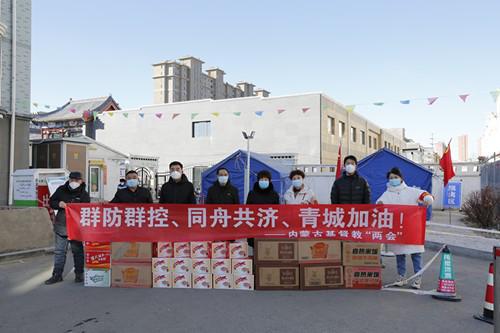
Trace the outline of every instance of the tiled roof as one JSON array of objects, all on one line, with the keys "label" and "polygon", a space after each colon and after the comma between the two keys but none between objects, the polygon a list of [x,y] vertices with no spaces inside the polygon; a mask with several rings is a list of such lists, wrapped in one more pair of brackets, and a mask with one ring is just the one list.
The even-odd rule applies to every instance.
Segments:
[{"label": "tiled roof", "polygon": [[102,112],[105,107],[111,103],[117,104],[111,96],[100,97],[87,99],[77,100],[70,100],[69,102],[53,111],[45,113],[39,113],[33,120],[36,122],[45,122],[62,121],[71,120],[82,119],[84,112],[88,110],[92,112]]}]

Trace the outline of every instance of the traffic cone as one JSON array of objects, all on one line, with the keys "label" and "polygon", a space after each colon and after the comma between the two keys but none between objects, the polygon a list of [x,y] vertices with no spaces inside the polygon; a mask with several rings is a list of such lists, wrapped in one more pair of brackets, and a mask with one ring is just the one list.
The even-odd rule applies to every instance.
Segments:
[{"label": "traffic cone", "polygon": [[494,264],[490,263],[486,289],[485,300],[483,314],[473,315],[474,318],[494,325],[494,268]]},{"label": "traffic cone", "polygon": [[456,283],[454,275],[451,252],[447,246],[445,246],[442,252],[440,271],[438,286],[436,293],[432,295],[433,298],[441,300],[452,301],[461,301],[461,297],[457,295],[456,290]]}]

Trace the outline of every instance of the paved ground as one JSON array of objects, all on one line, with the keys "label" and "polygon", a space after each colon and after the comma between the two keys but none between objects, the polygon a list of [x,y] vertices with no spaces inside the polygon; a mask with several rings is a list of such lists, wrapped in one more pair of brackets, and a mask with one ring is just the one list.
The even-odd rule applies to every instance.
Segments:
[{"label": "paved ground", "polygon": [[[52,257],[40,256],[18,261],[0,263],[0,333],[21,332],[231,332],[444,332],[492,332],[492,326],[473,319],[472,314],[482,311],[487,274],[488,262],[480,259],[454,256],[458,288],[463,301],[459,303],[437,301],[428,296],[420,296],[401,292],[379,291],[344,290],[304,292],[298,291],[264,291],[246,292],[209,290],[85,288],[72,282],[73,274],[69,272],[64,282],[53,286],[43,286],[42,282],[50,273]],[[424,289],[436,288],[439,259],[424,275]],[[395,279],[394,258],[385,258],[384,281],[388,283]],[[427,260],[434,254],[430,251],[426,252]]]}]

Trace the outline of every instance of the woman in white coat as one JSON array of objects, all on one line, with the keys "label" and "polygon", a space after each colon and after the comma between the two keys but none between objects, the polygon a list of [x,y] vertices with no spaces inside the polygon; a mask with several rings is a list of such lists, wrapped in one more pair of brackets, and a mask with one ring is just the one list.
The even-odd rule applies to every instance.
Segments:
[{"label": "woman in white coat", "polygon": [[[432,195],[425,191],[417,188],[407,186],[403,180],[403,176],[399,168],[393,167],[387,174],[388,183],[387,184],[387,189],[376,202],[378,204],[389,204],[412,205],[424,204],[426,206],[433,204],[433,199]],[[396,255],[397,263],[398,278],[396,282],[397,286],[404,286],[406,270],[406,255],[410,253],[412,260],[415,274],[421,269],[422,257],[424,250],[424,245],[413,245],[391,244],[389,248]],[[410,286],[415,289],[420,289],[421,285],[421,276],[417,276]]]},{"label": "woman in white coat", "polygon": [[292,185],[285,193],[284,198],[285,204],[317,204],[318,202],[314,193],[304,182],[305,175],[303,171],[299,170],[293,170],[288,177],[292,180]]}]

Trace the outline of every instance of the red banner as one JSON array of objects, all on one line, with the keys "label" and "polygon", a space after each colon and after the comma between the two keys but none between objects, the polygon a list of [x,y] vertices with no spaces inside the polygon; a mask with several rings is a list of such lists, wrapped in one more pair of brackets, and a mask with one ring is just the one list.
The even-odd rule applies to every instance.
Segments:
[{"label": "red banner", "polygon": [[136,241],[152,242],[161,241],[205,241],[228,240],[243,238],[319,238],[379,243],[416,244],[425,244],[425,208],[417,206],[393,205],[245,205],[177,205],[151,204],[68,204],[66,210],[68,235],[70,239],[85,241],[103,242]]}]

